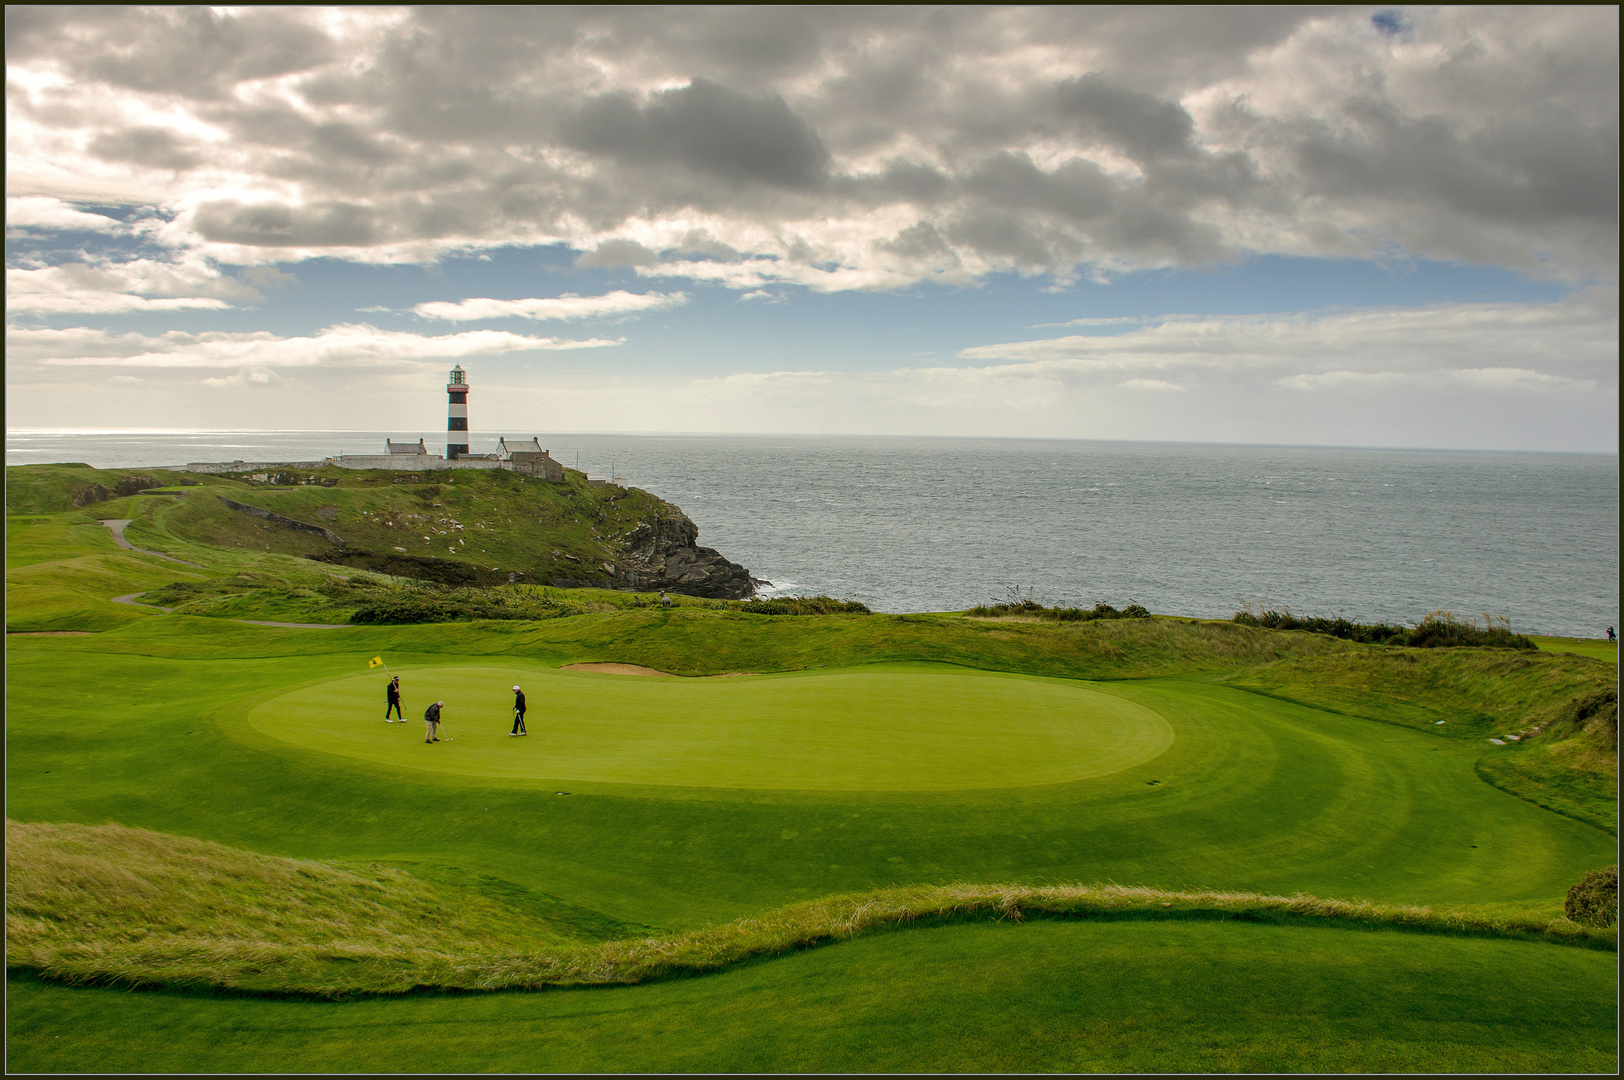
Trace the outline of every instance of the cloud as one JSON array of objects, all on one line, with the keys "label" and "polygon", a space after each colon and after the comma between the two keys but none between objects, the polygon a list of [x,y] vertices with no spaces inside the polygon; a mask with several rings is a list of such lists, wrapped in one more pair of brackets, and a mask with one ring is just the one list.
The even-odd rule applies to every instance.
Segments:
[{"label": "cloud", "polygon": [[748,291],[770,281],[824,290],[901,288],[926,279],[966,283],[1002,270],[1070,279],[1146,267],[1199,265],[1246,254],[1449,259],[1577,281],[1617,279],[1617,8],[1257,9],[878,8],[706,9],[423,7],[417,8],[33,8],[8,11],[8,172],[44,203],[12,227],[118,231],[71,204],[86,191],[115,191],[139,212],[170,215],[161,241],[241,264],[334,256],[388,262],[522,243],[563,243],[583,252],[579,265],[713,281]]},{"label": "cloud", "polygon": [[1005,361],[1009,370],[1080,379],[1125,372],[1150,381],[1166,372],[1209,383],[1269,382],[1299,390],[1361,385],[1402,377],[1442,378],[1500,387],[1513,371],[1523,380],[1586,380],[1616,383],[1618,316],[1609,291],[1555,303],[1443,304],[1417,308],[1384,308],[1302,314],[1231,316],[1169,316],[1116,335],[1076,335],[969,347],[958,352],[962,359],[982,363]]},{"label": "cloud", "polygon": [[634,241],[619,239],[609,239],[600,243],[595,251],[584,253],[577,259],[577,265],[586,267],[613,268],[652,265],[659,260],[653,251]]},{"label": "cloud", "polygon": [[91,155],[102,160],[112,162],[126,162],[160,169],[181,170],[189,169],[203,161],[203,154],[187,140],[168,129],[152,126],[139,126],[117,131],[105,131],[95,137],[87,147]]},{"label": "cloud", "polygon": [[8,297],[8,308],[12,314],[48,314],[101,315],[126,314],[141,312],[170,312],[190,310],[223,310],[232,306],[223,300],[201,297],[169,298],[154,298],[86,290],[63,290],[49,293],[15,294]]},{"label": "cloud", "polygon": [[106,215],[80,210],[61,199],[35,196],[31,197],[8,197],[6,201],[6,225],[8,233],[15,230],[84,231],[108,234],[120,234],[128,231],[128,227],[124,222]]},{"label": "cloud", "polygon": [[271,290],[295,288],[299,284],[297,275],[282,271],[272,266],[262,265],[245,268],[237,275],[241,280],[254,288]]},{"label": "cloud", "polygon": [[1136,160],[1147,161],[1168,157],[1189,157],[1197,153],[1193,141],[1195,125],[1189,113],[1179,104],[1146,92],[1117,85],[1097,75],[1091,74],[1081,78],[1061,81],[1057,89],[1059,113],[1076,123],[1089,136],[1117,146]]},{"label": "cloud", "polygon": [[512,317],[540,320],[561,320],[626,315],[667,310],[686,304],[687,296],[681,292],[669,294],[654,292],[639,295],[619,290],[601,296],[585,297],[569,294],[554,298],[534,298],[511,300],[474,298],[456,302],[438,301],[417,304],[412,310],[426,318],[457,321]]},{"label": "cloud", "polygon": [[207,377],[199,380],[201,385],[214,388],[283,389],[289,386],[288,380],[274,371],[258,367],[244,367],[231,376]]},{"label": "cloud", "polygon": [[624,339],[568,339],[532,337],[500,331],[480,330],[436,337],[381,329],[365,324],[332,325],[309,337],[280,337],[271,333],[171,332],[157,336],[134,334],[117,335],[86,328],[42,330],[7,327],[8,358],[50,367],[180,368],[241,368],[254,370],[293,367],[391,367],[423,360],[494,356],[534,350],[554,351],[603,348],[622,344]]},{"label": "cloud", "polygon": [[777,95],[745,95],[700,77],[685,86],[656,92],[640,103],[636,94],[621,90],[586,98],[561,124],[565,145],[609,156],[621,163],[639,167],[657,167],[675,164],[729,184],[759,183],[775,187],[800,188],[815,186],[823,179],[831,157],[814,130]]},{"label": "cloud", "polygon": [[1594,389],[1597,384],[1595,379],[1571,379],[1516,367],[1468,368],[1415,372],[1391,371],[1352,371],[1344,370],[1288,376],[1277,380],[1278,385],[1292,390],[1347,392],[1386,392],[1421,387],[1467,387],[1503,392],[1541,391],[1562,388]]},{"label": "cloud", "polygon": [[221,310],[238,303],[258,301],[262,296],[254,287],[223,273],[194,252],[183,252],[170,261],[140,258],[118,261],[75,262],[36,268],[6,268],[7,310],[12,313],[55,314],[115,314],[148,311]]},{"label": "cloud", "polygon": [[[1613,453],[1618,440],[1617,309],[1613,290],[1596,290],[1557,304],[1444,304],[1424,309],[1230,317],[1168,317],[1111,337],[1075,335],[981,347],[953,363],[931,361],[885,370],[762,370],[707,377],[682,376],[586,362],[548,363],[544,379],[522,357],[533,349],[612,345],[601,340],[571,342],[485,330],[438,337],[343,325],[304,337],[234,334],[116,334],[89,328],[8,330],[8,409],[52,424],[70,399],[74,424],[116,424],[136,409],[151,412],[193,399],[177,391],[202,379],[215,379],[191,423],[201,426],[376,428],[443,424],[443,369],[455,359],[470,366],[479,404],[476,425],[485,429],[896,434],[1579,450]],[[269,394],[256,372],[288,379],[288,393]],[[115,375],[139,376],[145,384],[109,385]]]}]

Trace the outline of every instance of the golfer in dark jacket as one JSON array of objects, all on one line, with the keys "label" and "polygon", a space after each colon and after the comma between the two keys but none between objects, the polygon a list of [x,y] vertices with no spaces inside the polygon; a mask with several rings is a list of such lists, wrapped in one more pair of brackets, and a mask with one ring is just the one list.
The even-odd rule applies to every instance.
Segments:
[{"label": "golfer in dark jacket", "polygon": [[526,710],[526,698],[521,688],[517,684],[512,688],[516,695],[514,707],[514,725],[509,736],[518,736],[527,735],[524,722],[524,717]]},{"label": "golfer in dark jacket", "polygon": [[393,723],[389,716],[391,708],[394,712],[396,717],[404,722],[400,707],[401,703],[401,698],[399,690],[399,677],[394,677],[386,686],[386,711],[385,718],[387,723]]},{"label": "golfer in dark jacket", "polygon": [[438,741],[439,720],[444,702],[438,701],[428,707],[425,713],[426,731],[425,743]]}]

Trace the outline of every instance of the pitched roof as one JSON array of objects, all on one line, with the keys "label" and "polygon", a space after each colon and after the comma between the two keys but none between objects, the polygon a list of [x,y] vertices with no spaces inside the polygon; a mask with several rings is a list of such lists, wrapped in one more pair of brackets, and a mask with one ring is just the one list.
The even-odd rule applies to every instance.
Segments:
[{"label": "pitched roof", "polygon": [[386,439],[387,454],[420,454],[428,452],[421,438],[415,442],[396,441],[392,439]]}]

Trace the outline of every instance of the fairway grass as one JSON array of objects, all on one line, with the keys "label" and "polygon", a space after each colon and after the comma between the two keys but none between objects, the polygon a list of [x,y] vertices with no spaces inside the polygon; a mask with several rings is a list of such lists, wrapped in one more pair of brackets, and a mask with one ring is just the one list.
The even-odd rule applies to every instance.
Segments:
[{"label": "fairway grass", "polygon": [[[720,679],[662,679],[471,663],[413,669],[407,687],[414,703],[445,699],[444,724],[455,740],[426,748],[422,722],[391,726],[380,721],[382,678],[359,674],[303,687],[258,705],[248,716],[255,729],[308,749],[458,776],[715,788],[845,791],[943,791],[1055,784],[1106,775],[1150,761],[1173,744],[1173,728],[1148,708],[1072,681],[973,672],[944,665],[907,665]],[[529,699],[528,738],[510,738],[513,684],[524,684]]]},{"label": "fairway grass", "polygon": [[1614,1072],[1617,1063],[1614,954],[1544,944],[1325,927],[1271,926],[1234,922],[1089,921],[960,924],[865,937],[707,976],[619,988],[322,1002],[61,987],[18,977],[8,981],[8,1066],[15,1071],[560,1072],[1114,1072]]},{"label": "fairway grass", "polygon": [[[1611,1071],[1617,1065],[1616,936],[1561,923],[1563,894],[1587,872],[1615,862],[1616,771],[1591,782],[1577,763],[1616,766],[1616,744],[1588,704],[1616,685],[1616,665],[1555,651],[1377,649],[1312,635],[1164,618],[1053,626],[930,614],[773,617],[683,600],[667,611],[616,593],[573,596],[587,613],[545,619],[297,630],[135,608],[112,597],[248,571],[288,585],[248,594],[233,617],[300,622],[300,594],[338,568],[165,538],[160,495],[8,519],[8,628],[82,634],[7,638],[7,813],[25,829],[63,829],[56,874],[8,873],[8,944],[42,950],[8,972],[8,1067],[16,1071],[887,1070]],[[68,831],[168,833],[169,854],[88,851]],[[136,520],[142,544],[206,564],[200,570],[117,549],[89,511]],[[365,665],[381,654],[405,684],[408,723],[382,724],[384,674]],[[579,663],[627,663],[688,676],[760,671],[735,678],[639,678],[561,669]],[[637,985],[444,995],[411,986],[529,986],[627,979]],[[443,697],[451,742],[423,745],[422,708]],[[230,996],[276,991],[405,994],[344,1002]],[[512,684],[527,689],[530,736],[508,738]],[[146,991],[40,982],[33,969],[59,978],[169,983]],[[1487,738],[1542,730],[1501,748]]]},{"label": "fairway grass", "polygon": [[1541,651],[1566,652],[1602,660],[1616,665],[1619,659],[1618,642],[1609,642],[1604,639],[1529,635]]}]

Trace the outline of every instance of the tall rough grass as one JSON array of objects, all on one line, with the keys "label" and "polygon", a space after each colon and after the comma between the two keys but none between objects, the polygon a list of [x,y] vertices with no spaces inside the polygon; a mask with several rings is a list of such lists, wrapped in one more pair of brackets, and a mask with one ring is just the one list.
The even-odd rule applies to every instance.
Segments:
[{"label": "tall rough grass", "polygon": [[1537,650],[1537,645],[1531,638],[1511,632],[1508,619],[1485,615],[1482,628],[1448,611],[1431,611],[1414,625],[1407,627],[1385,623],[1359,624],[1340,617],[1296,616],[1289,609],[1256,611],[1249,607],[1234,614],[1233,621],[1242,625],[1281,630],[1299,630],[1369,644],[1433,648],[1464,646]]},{"label": "tall rough grass", "polygon": [[447,890],[397,870],[279,858],[123,826],[28,825],[7,821],[7,963],[63,982],[196,987],[324,996],[401,993],[417,988],[490,990],[636,983],[660,977],[709,972],[755,957],[786,953],[873,932],[959,920],[1022,921],[1029,918],[1234,919],[1268,923],[1349,925],[1445,934],[1536,939],[1616,950],[1616,929],[1589,928],[1564,918],[1542,921],[1358,901],[1217,891],[1179,892],[1112,884],[1040,886],[966,883],[908,886],[823,898],[719,926],[597,943],[571,942],[541,922],[467,890]]},{"label": "tall rough grass", "polygon": [[966,611],[966,615],[976,618],[993,618],[1026,617],[1057,622],[1084,622],[1115,619],[1148,619],[1151,614],[1144,606],[1132,602],[1120,610],[1103,601],[1099,601],[1092,608],[1045,606],[1032,597],[1019,595],[1018,590],[1010,590],[1010,594],[1005,600],[979,605]]},{"label": "tall rough grass", "polygon": [[225,578],[173,583],[143,595],[144,602],[173,608],[184,614],[233,617],[248,611],[285,605],[301,606],[312,612],[358,624],[415,624],[487,619],[537,621],[602,609],[604,605],[568,596],[556,590],[528,585],[464,586],[385,578],[363,573],[337,580],[327,576],[296,582],[258,571],[244,571]]},{"label": "tall rough grass", "polygon": [[736,604],[736,610],[754,614],[776,615],[870,614],[870,609],[858,601],[842,601],[826,595],[812,597],[781,597],[743,601]]}]

